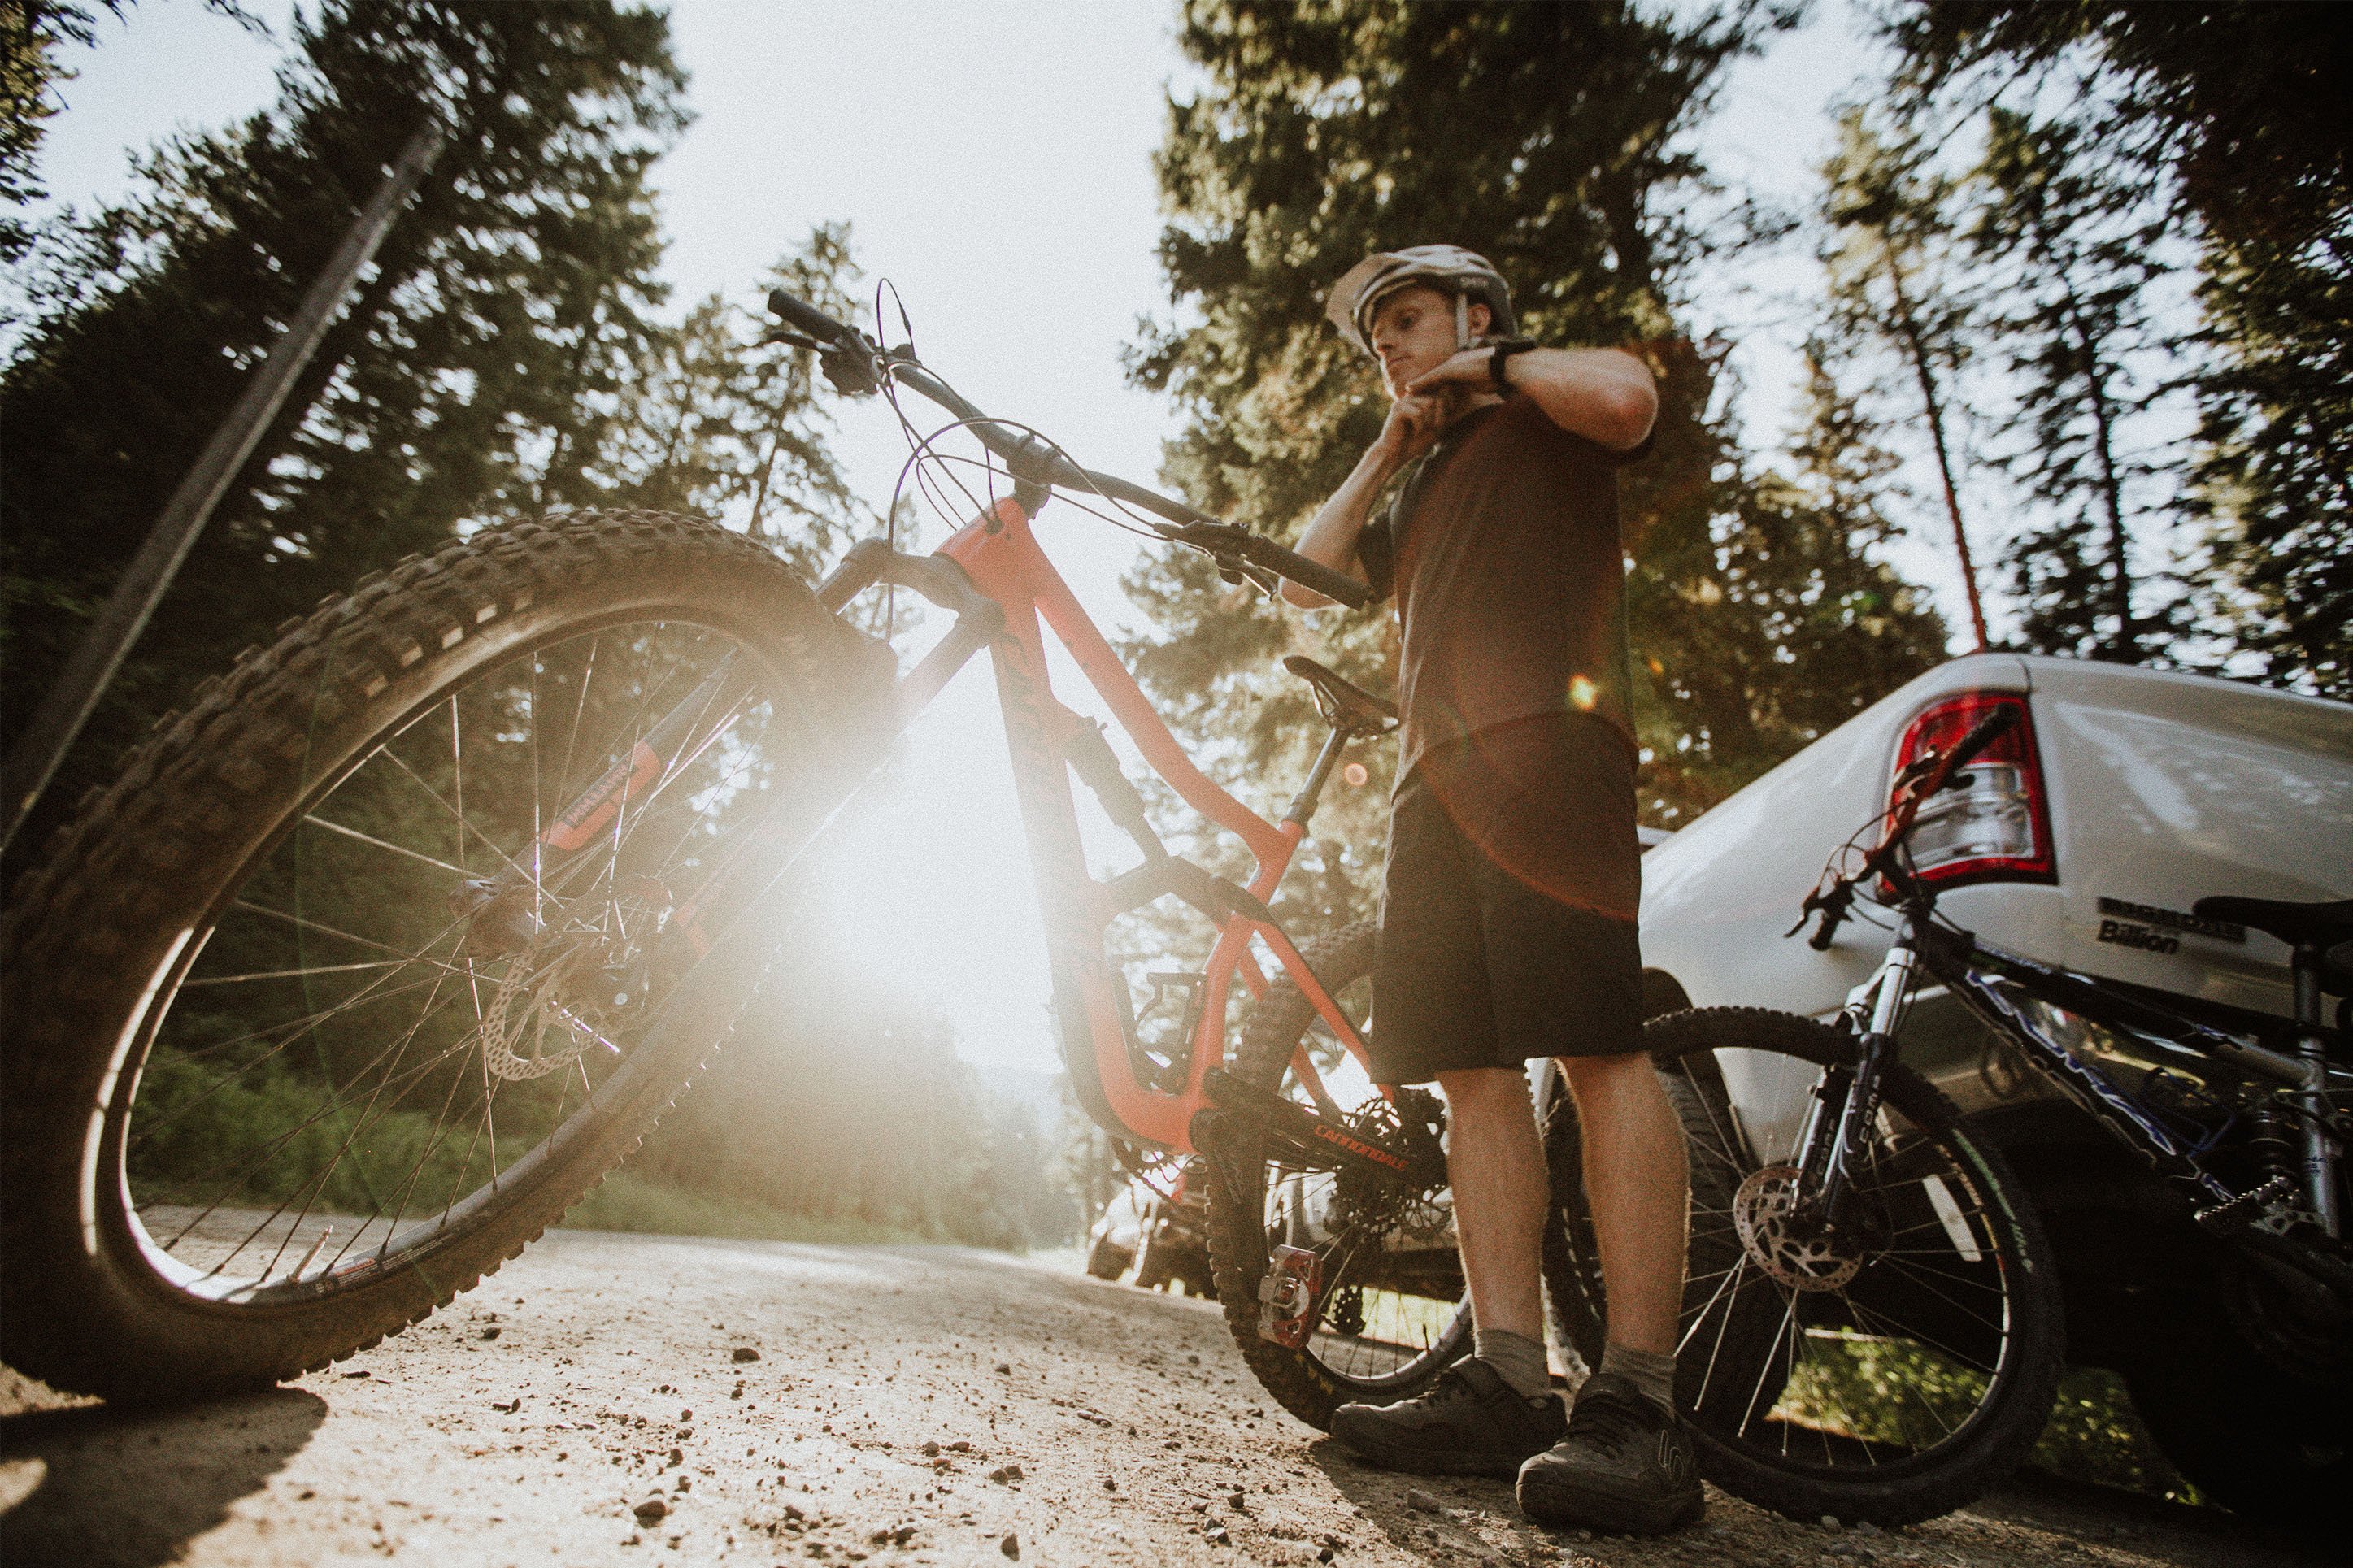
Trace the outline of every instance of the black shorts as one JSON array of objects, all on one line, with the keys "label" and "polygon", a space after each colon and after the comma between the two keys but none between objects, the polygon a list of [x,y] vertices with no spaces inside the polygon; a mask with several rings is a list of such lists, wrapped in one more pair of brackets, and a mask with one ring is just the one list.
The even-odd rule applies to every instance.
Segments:
[{"label": "black shorts", "polygon": [[1422,754],[1394,799],[1369,1044],[1373,1078],[1383,1084],[1419,1083],[1461,1068],[1517,1068],[1532,1057],[1624,1055],[1641,1050],[1641,965],[1636,917],[1641,885],[1631,758],[1622,736],[1602,721],[1579,715],[1546,715],[1492,728]]}]

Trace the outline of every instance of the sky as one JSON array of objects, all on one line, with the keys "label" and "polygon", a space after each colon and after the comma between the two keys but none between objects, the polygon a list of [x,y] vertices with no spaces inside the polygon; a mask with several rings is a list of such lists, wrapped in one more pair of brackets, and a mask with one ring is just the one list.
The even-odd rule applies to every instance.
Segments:
[{"label": "sky", "polygon": [[[870,280],[887,277],[906,304],[922,357],[983,407],[1047,430],[1088,466],[1149,482],[1176,421],[1165,402],[1125,384],[1120,359],[1142,319],[1171,310],[1155,252],[1162,221],[1150,161],[1165,130],[1166,94],[1187,82],[1166,0],[675,0],[671,19],[697,121],[656,170],[670,243],[664,268],[682,304],[715,290],[752,302],[754,279],[819,222],[846,219]],[[883,972],[924,988],[955,1023],[961,1054],[980,1068],[1032,1071],[1054,1066],[1042,937],[986,668],[976,662],[906,742],[894,798],[847,826],[838,888],[848,941]],[[123,192],[132,154],[177,128],[209,128],[268,102],[279,47],[189,0],[143,0],[79,58],[44,154],[44,176],[58,200],[89,204]],[[1802,200],[1831,133],[1826,106],[1868,63],[1852,9],[1841,0],[1732,73],[1700,148],[1719,173],[1785,200]],[[1795,256],[1756,259],[1712,279],[1700,308],[1736,342],[1752,427],[1767,436],[1786,425],[1811,264]],[[1118,583],[1140,542],[1050,505],[1038,531],[1084,605],[1107,629],[1134,621]],[[841,408],[839,448],[860,493],[885,504],[906,449],[886,409],[869,402]],[[1897,563],[1933,588],[1958,625],[1957,580],[1926,529]],[[1225,782],[1271,815],[1297,781]],[[285,0],[248,1],[282,37]],[[1071,706],[1092,711],[1066,671],[1057,689]]]}]

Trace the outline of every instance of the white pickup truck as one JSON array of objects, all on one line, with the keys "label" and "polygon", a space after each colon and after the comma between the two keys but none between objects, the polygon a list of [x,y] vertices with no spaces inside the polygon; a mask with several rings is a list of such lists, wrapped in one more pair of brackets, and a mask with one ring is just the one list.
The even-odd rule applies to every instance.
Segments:
[{"label": "white pickup truck", "polygon": [[[1827,1018],[1879,964],[1888,933],[1852,921],[1825,952],[1785,935],[1831,853],[1885,808],[1893,777],[1911,754],[1997,700],[2023,710],[2016,744],[1971,770],[1971,785],[1932,802],[1915,843],[1919,867],[1940,884],[1942,912],[2000,947],[2152,992],[2226,1028],[2270,1026],[2293,1014],[2287,947],[2271,937],[2189,912],[2208,894],[2315,901],[2353,897],[2353,706],[2211,679],[2040,657],[1989,653],[1954,660],[1908,683],[1645,854],[1641,935],[1651,1009],[1746,1005]],[[1936,1081],[2004,1152],[2032,1192],[2061,1264],[2072,1360],[2123,1373],[2159,1443],[2189,1479],[2249,1512],[2310,1504],[2317,1488],[2341,1498],[2353,1467],[2316,1399],[2342,1404],[2282,1375],[2238,1332],[2228,1292],[2178,1204],[2127,1150],[2051,1090],[1952,997],[1924,992],[1899,1036],[1906,1059]],[[1751,1104],[1733,1062],[1722,1088],[1749,1126],[1767,1124],[1785,1109]]]}]

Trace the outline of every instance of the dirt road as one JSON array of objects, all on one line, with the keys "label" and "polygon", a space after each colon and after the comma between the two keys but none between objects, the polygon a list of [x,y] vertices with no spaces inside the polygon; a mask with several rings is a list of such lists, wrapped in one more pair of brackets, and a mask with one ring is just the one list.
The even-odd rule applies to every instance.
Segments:
[{"label": "dirt road", "polygon": [[299,1385],[187,1411],[137,1415],[61,1400],[17,1381],[0,1390],[0,1562],[12,1568],[50,1564],[556,1564],[836,1562],[1004,1564],[1216,1563],[1733,1565],[1900,1563],[1969,1568],[2317,1563],[2217,1516],[2048,1482],[2020,1485],[1967,1514],[1888,1534],[1793,1525],[1715,1494],[1707,1523],[1666,1543],[1581,1539],[1526,1526],[1503,1484],[1418,1482],[1354,1467],[1325,1439],[1271,1407],[1242,1368],[1213,1305],[1155,1296],[1015,1259],[955,1249],[831,1247],[567,1233],[553,1236],[435,1321]]}]

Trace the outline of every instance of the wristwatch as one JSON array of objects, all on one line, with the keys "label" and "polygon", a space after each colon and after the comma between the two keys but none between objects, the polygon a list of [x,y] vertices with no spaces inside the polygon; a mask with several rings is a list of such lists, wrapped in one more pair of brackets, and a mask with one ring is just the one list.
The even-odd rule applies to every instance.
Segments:
[{"label": "wristwatch", "polygon": [[1493,384],[1499,392],[1508,389],[1506,362],[1514,355],[1530,351],[1539,346],[1534,339],[1526,336],[1513,336],[1498,340],[1493,345],[1489,362],[1489,370]]}]

